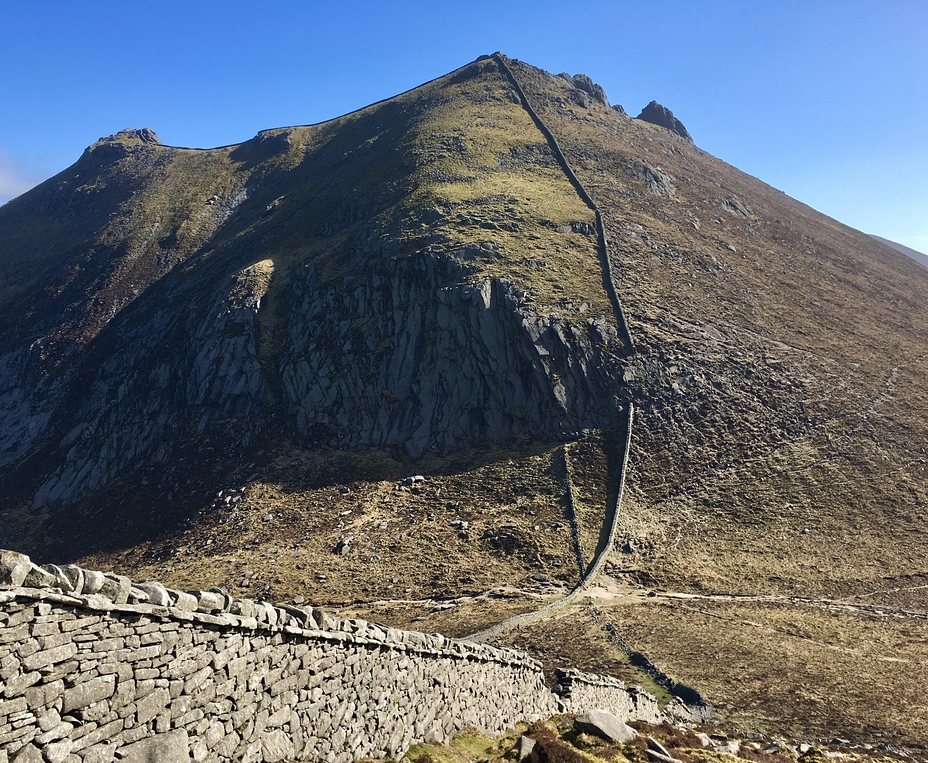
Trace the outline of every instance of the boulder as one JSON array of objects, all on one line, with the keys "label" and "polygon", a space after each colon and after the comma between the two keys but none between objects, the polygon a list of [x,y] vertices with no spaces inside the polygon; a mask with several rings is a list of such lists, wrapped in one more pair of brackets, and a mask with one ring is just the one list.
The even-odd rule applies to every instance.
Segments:
[{"label": "boulder", "polygon": [[636,731],[618,717],[604,710],[593,709],[575,718],[574,725],[579,731],[595,735],[607,740],[619,743],[629,742],[637,736]]},{"label": "boulder", "polygon": [[99,593],[112,601],[119,606],[127,603],[132,584],[129,578],[125,576],[107,572],[104,576]]},{"label": "boulder", "polygon": [[158,582],[149,581],[140,583],[135,586],[142,591],[148,598],[149,603],[159,606],[165,607],[170,606],[172,602],[171,597],[166,588]]},{"label": "boulder", "polygon": [[53,564],[40,565],[43,570],[54,578],[54,582],[52,586],[66,593],[72,593],[74,590],[74,585],[71,579],[64,571],[61,567]]},{"label": "boulder", "polygon": [[32,563],[23,583],[24,587],[35,588],[57,588],[59,584],[55,575],[42,568]]},{"label": "boulder", "polygon": [[10,587],[21,587],[31,569],[32,565],[31,561],[28,556],[17,552],[6,550],[0,550],[0,585]]},{"label": "boulder", "polygon": [[71,593],[78,595],[83,593],[84,583],[84,569],[72,564],[68,564],[60,567],[62,572],[71,584]]},{"label": "boulder", "polygon": [[86,595],[99,593],[106,582],[106,578],[103,572],[92,570],[84,570],[84,581],[82,593]]}]

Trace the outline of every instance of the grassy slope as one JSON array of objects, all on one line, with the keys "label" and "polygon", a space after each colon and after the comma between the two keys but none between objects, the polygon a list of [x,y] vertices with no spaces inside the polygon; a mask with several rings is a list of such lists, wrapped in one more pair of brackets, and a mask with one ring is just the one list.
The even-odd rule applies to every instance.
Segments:
[{"label": "grassy slope", "polygon": [[[677,605],[616,607],[620,629],[677,677],[705,689],[710,699],[731,707],[735,718],[761,726],[923,739],[927,707],[915,688],[924,680],[925,619],[883,616],[865,608],[821,611],[788,603],[791,596],[839,600],[862,606],[874,600],[899,609],[928,610],[925,511],[928,496],[926,394],[918,380],[928,371],[928,321],[919,307],[928,297],[928,279],[918,266],[713,158],[662,129],[622,117],[595,104],[589,111],[564,102],[563,83],[521,66],[532,99],[605,214],[623,301],[639,349],[643,399],[632,457],[623,531],[643,552],[616,556],[613,572],[624,579],[671,590],[784,597],[775,604],[744,602],[735,617],[701,615],[697,624]],[[638,158],[671,174],[677,192],[672,198],[649,193],[627,168]],[[724,203],[733,196],[751,208],[745,216]],[[793,628],[769,623],[777,618],[791,620]]]},{"label": "grassy slope", "polygon": [[[324,125],[269,132],[270,139],[285,133],[290,147],[253,171],[261,179],[240,211],[240,228],[220,232],[200,259],[185,266],[192,271],[229,256],[243,234],[262,243],[254,267],[270,280],[269,296],[260,313],[263,356],[271,366],[285,339],[288,283],[294,269],[310,263],[334,285],[358,267],[378,268],[384,256],[402,257],[426,245],[449,253],[468,246],[488,255],[470,261],[476,278],[505,277],[536,296],[537,309],[585,319],[609,310],[591,236],[559,229],[593,218],[545,148],[544,141],[491,62],[481,62],[396,99]],[[238,595],[303,596],[309,600],[334,603],[382,599],[423,599],[478,594],[507,583],[545,591],[530,575],[546,574],[557,584],[570,585],[579,575],[564,509],[556,445],[523,444],[514,448],[435,458],[413,465],[397,454],[313,454],[289,445],[276,432],[251,482],[243,482],[247,470],[225,476],[225,493],[202,508],[188,523],[116,556],[108,552],[84,559],[98,566],[112,564],[181,585],[225,584]],[[138,484],[117,484],[93,503],[139,503]],[[426,484],[415,492],[395,491],[395,483],[414,471],[428,475]],[[494,620],[492,606],[473,622],[448,623],[460,635]],[[352,538],[350,554],[332,554],[338,539]],[[586,531],[595,544],[599,520],[593,508]],[[452,520],[470,524],[463,531]]]},{"label": "grassy slope", "polygon": [[0,216],[0,231],[5,243],[0,269],[4,286],[0,293],[0,312],[7,327],[6,344],[40,336],[52,363],[65,362],[75,346],[85,346],[118,313],[174,267],[196,252],[209,238],[223,219],[224,206],[239,193],[242,181],[227,150],[195,151],[142,143],[129,137],[115,136],[92,145],[76,164],[4,207]]}]

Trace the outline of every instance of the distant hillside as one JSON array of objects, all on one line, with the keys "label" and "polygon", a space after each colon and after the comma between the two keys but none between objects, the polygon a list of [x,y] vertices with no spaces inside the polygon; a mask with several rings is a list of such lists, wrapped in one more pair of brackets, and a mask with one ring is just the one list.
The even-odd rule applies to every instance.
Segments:
[{"label": "distant hillside", "polygon": [[924,265],[928,268],[928,255],[922,253],[914,249],[873,234],[869,234],[874,238],[890,246]]}]

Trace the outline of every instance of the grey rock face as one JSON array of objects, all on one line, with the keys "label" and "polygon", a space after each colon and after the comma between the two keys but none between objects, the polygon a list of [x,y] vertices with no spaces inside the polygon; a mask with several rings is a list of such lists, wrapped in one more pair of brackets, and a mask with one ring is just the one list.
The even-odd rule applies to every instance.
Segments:
[{"label": "grey rock face", "polygon": [[670,110],[655,101],[651,101],[636,118],[668,129],[692,143],[692,138],[681,121],[676,118]]},{"label": "grey rock face", "polygon": [[606,414],[618,385],[605,355],[614,337],[605,321],[590,321],[584,328],[537,315],[505,280],[466,281],[466,272],[449,257],[426,253],[397,264],[392,273],[375,273],[335,285],[319,283],[312,272],[297,285],[286,353],[280,368],[286,404],[300,431],[309,438],[349,447],[380,447],[402,444],[414,458],[432,448],[446,450],[522,435],[556,437],[589,426],[594,416]]},{"label": "grey rock face", "polygon": [[[58,443],[57,468],[43,479],[33,498],[34,509],[53,509],[85,496],[137,464],[162,461],[179,436],[203,433],[232,422],[237,439],[228,446],[244,447],[266,421],[268,389],[277,390],[280,406],[306,443],[353,448],[404,446],[413,458],[433,449],[444,451],[517,437],[559,438],[609,420],[623,382],[615,358],[619,341],[609,319],[539,315],[525,295],[505,279],[474,280],[471,252],[421,253],[334,282],[323,280],[309,267],[288,283],[280,324],[282,351],[271,364],[259,351],[259,312],[270,278],[254,265],[197,291],[197,299],[179,312],[171,301],[134,313],[130,309],[112,329],[114,349],[58,417],[65,431]],[[36,437],[52,437],[44,430],[51,414],[40,407],[57,396],[46,388],[31,394],[22,364],[11,356],[0,363],[0,461],[17,459]]]},{"label": "grey rock face", "polygon": [[[227,281],[205,304],[188,306],[186,316],[176,316],[172,305],[165,304],[144,320],[120,326],[119,352],[102,365],[70,417],[74,424],[62,440],[64,463],[40,485],[33,502],[35,509],[67,503],[103,485],[126,468],[146,459],[160,460],[172,438],[181,430],[201,432],[220,421],[233,419],[243,423],[240,436],[247,438],[263,403],[264,383],[256,348],[256,314],[266,286],[246,269]],[[41,419],[40,413],[13,419],[20,433]]]},{"label": "grey rock face", "polygon": [[676,194],[676,189],[673,183],[673,178],[661,169],[653,167],[640,159],[634,159],[627,164],[626,171],[629,176],[646,184],[649,192],[655,195],[673,198]]},{"label": "grey rock face", "polygon": [[23,379],[27,362],[26,353],[16,351],[0,356],[0,442],[0,467],[13,463],[26,453],[36,438],[45,428],[52,412],[42,408],[38,395],[30,395]]},{"label": "grey rock face", "polygon": [[730,195],[723,200],[722,203],[725,209],[732,214],[746,219],[751,217],[753,214],[753,209],[744,203],[734,195]]}]

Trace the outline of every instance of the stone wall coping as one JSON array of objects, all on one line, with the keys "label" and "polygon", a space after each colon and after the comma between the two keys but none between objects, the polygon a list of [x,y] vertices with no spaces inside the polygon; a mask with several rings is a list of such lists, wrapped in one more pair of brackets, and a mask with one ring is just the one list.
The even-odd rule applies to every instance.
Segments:
[{"label": "stone wall coping", "polygon": [[575,682],[594,686],[609,687],[631,691],[639,689],[641,687],[629,687],[620,679],[610,676],[586,673],[573,668],[566,669],[556,669],[556,675],[560,684],[564,686],[568,686]]},{"label": "stone wall coping", "polygon": [[454,639],[441,635],[402,630],[358,619],[335,618],[313,607],[300,607],[232,597],[217,589],[180,591],[149,580],[136,584],[124,576],[84,569],[73,565],[35,565],[27,555],[0,548],[0,604],[15,601],[30,601],[69,606],[93,612],[115,612],[262,633],[284,633],[312,640],[349,642],[362,646],[519,667],[536,671],[541,669],[540,663],[521,651]]}]

